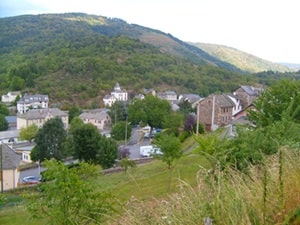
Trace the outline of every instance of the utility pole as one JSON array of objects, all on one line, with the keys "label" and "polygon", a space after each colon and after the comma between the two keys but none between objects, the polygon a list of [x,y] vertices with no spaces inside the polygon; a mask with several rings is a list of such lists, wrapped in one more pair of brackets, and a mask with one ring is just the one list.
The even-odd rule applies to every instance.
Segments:
[{"label": "utility pole", "polygon": [[4,187],[3,182],[3,147],[2,146],[4,145],[1,144],[1,150],[0,148],[1,152],[1,155],[0,153],[1,159],[1,193],[3,193],[4,189],[3,191]]},{"label": "utility pole", "polygon": [[198,135],[199,131],[199,123],[200,109],[200,100],[197,105],[197,116],[196,120],[197,118],[196,131],[196,135]]},{"label": "utility pole", "polygon": [[125,146],[127,146],[127,131],[128,119],[128,115],[127,114],[125,115],[126,119],[125,130]]},{"label": "utility pole", "polygon": [[215,94],[213,97],[212,109],[211,122],[211,130],[214,131],[214,126],[215,112]]}]

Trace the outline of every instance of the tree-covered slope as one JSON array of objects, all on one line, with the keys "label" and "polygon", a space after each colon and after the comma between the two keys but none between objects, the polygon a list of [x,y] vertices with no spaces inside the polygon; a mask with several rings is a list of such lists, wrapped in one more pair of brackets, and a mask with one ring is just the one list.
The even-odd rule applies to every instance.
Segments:
[{"label": "tree-covered slope", "polygon": [[242,70],[254,73],[266,71],[289,72],[295,71],[295,70],[286,66],[268,61],[247,53],[241,51],[234,48],[221,45],[212,44],[206,43],[190,43],[195,46],[196,46],[211,55],[221,60],[229,63]]},{"label": "tree-covered slope", "polygon": [[32,16],[20,16],[0,19],[0,94],[15,90],[21,90],[25,92],[37,92],[49,95],[52,104],[67,108],[71,105],[76,104],[85,107],[98,107],[102,105],[102,97],[110,92],[116,81],[132,93],[138,92],[145,88],[154,87],[158,90],[174,90],[179,93],[192,92],[204,96],[217,91],[229,91],[235,88],[240,84],[248,82],[249,77],[233,71],[238,71],[232,66],[230,71],[215,65],[227,65],[210,56],[206,58],[196,57],[199,52],[196,47],[192,47],[169,35],[137,25],[129,25],[122,20],[82,14],[47,14]]}]

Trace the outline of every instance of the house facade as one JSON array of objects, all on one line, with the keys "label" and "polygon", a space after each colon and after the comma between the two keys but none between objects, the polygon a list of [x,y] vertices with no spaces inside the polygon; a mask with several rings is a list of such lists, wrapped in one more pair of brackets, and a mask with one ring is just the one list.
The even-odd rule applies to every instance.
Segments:
[{"label": "house facade", "polygon": [[[9,146],[9,145],[2,143],[0,147],[2,148],[1,152],[2,158],[1,156],[2,164],[2,173],[0,173],[0,181],[1,185],[0,186],[0,190],[2,191],[10,190],[18,187],[18,185],[20,177],[20,173],[19,166],[21,162],[21,155],[13,151]],[[3,190],[2,189],[3,186]]]},{"label": "house facade", "polygon": [[198,112],[199,122],[203,123],[205,125],[205,129],[209,131],[212,131],[218,128],[229,124],[232,122],[232,118],[235,105],[235,104],[227,95],[223,94],[221,95],[211,95],[201,100],[198,105]]},{"label": "house facade", "polygon": [[31,163],[32,161],[30,156],[31,152],[35,146],[35,144],[31,142],[21,142],[19,143],[13,143],[12,145],[12,149],[17,153],[21,155],[21,159],[22,163]]},{"label": "house facade", "polygon": [[157,97],[162,98],[160,99],[164,99],[170,102],[176,102],[177,100],[177,95],[175,91],[164,91],[166,92],[161,92],[157,93]]},{"label": "house facade", "polygon": [[43,109],[48,108],[48,106],[49,100],[48,95],[43,95],[38,94],[34,95],[26,95],[21,98],[17,103],[17,112],[21,114],[25,113],[30,109]]},{"label": "house facade", "polygon": [[243,109],[252,104],[256,98],[260,95],[263,90],[262,88],[258,88],[250,86],[240,86],[240,87],[236,89],[233,93],[240,101]]},{"label": "house facade", "polygon": [[119,84],[120,83],[116,83],[116,84],[113,91],[109,94],[111,95],[106,95],[103,99],[104,105],[107,106],[111,107],[116,101],[127,101],[128,99],[128,94],[126,90],[121,88]]},{"label": "house facade", "polygon": [[92,110],[82,113],[79,117],[85,124],[88,123],[90,123],[97,127],[98,129],[99,130],[103,131],[106,127],[111,125],[111,119],[108,113],[107,114],[107,110],[101,109],[97,109],[99,110]]},{"label": "house facade", "polygon": [[11,103],[15,101],[17,97],[17,96],[21,97],[21,92],[19,91],[15,91],[13,92],[9,92],[5,95],[2,95],[1,97],[1,101],[4,103]]},{"label": "house facade", "polygon": [[44,109],[34,109],[22,114],[18,114],[17,119],[17,129],[26,128],[34,124],[38,127],[41,128],[44,124],[44,123],[50,119],[57,117],[61,118],[64,125],[64,128],[67,129],[68,127],[68,113],[62,111],[57,108],[48,108]]}]

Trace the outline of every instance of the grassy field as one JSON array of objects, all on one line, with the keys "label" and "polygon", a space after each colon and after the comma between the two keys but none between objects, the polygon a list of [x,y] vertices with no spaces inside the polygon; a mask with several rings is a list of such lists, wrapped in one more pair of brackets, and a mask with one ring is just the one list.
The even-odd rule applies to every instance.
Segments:
[{"label": "grassy field", "polygon": [[[172,170],[168,170],[165,164],[159,160],[155,160],[149,163],[140,165],[133,169],[129,169],[127,173],[123,172],[99,176],[95,182],[101,190],[110,191],[116,198],[117,212],[107,220],[107,225],[130,225],[134,224],[139,225],[155,224],[160,225],[174,224],[183,225],[196,225],[203,224],[203,218],[213,219],[213,225],[250,225],[254,224],[275,225],[300,225],[300,152],[283,147],[279,153],[267,158],[263,166],[250,168],[249,173],[245,174],[229,168],[225,171],[216,170],[209,170],[209,163],[201,156],[188,152],[180,159],[176,161]],[[37,220],[31,220],[29,214],[24,208],[22,200],[22,192],[18,191],[10,195],[11,200],[17,205],[0,209],[0,224],[11,225],[37,225],[46,224],[47,221]],[[190,149],[186,145],[184,149]]]},{"label": "grassy field", "polygon": [[[178,187],[182,181],[186,182],[192,185],[196,185],[197,181],[196,176],[200,165],[203,166],[208,165],[205,159],[198,155],[185,154],[181,159],[175,161],[173,169],[169,170],[165,164],[159,160],[155,160],[149,163],[137,166],[136,168],[130,169],[126,173],[122,172],[104,175],[100,175],[98,180],[95,181],[102,190],[109,191],[120,201],[119,210],[121,211],[117,214],[122,214],[122,205],[127,201],[133,197],[141,201],[148,200],[155,198],[161,198],[170,194],[178,191]],[[16,201],[16,206],[7,207],[0,209],[0,224],[13,225],[20,225],[18,224],[27,225],[37,225],[44,224],[45,221],[37,220],[32,220],[25,208],[22,201]],[[188,149],[193,142],[191,138],[184,144],[183,148]],[[17,198],[22,198],[22,192],[11,193],[11,196],[20,196]]]}]

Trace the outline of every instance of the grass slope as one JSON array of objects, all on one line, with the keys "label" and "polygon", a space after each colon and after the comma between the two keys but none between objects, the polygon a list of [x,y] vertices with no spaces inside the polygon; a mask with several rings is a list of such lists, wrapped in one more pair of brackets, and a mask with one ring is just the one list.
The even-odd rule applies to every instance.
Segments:
[{"label": "grass slope", "polygon": [[[213,219],[213,224],[220,225],[260,224],[271,225],[276,224],[295,225],[300,223],[300,176],[299,165],[300,161],[299,152],[283,146],[277,154],[267,158],[264,167],[252,167],[247,175],[234,170],[218,171],[220,170],[208,170],[208,163],[202,156],[188,153],[178,160],[171,171],[167,170],[165,164],[157,160],[129,170],[127,174],[123,172],[101,176],[96,181],[100,188],[111,191],[116,197],[119,205],[118,212],[107,220],[107,224],[113,225],[118,224],[126,225],[137,224],[178,224],[197,225],[201,224],[204,218],[208,217]],[[0,210],[0,224],[14,225],[19,224],[30,225],[45,224],[46,221],[38,220],[31,220],[20,202],[19,206],[8,207]],[[20,191],[14,194],[23,195]]]},{"label": "grass slope", "polygon": [[212,44],[206,43],[190,43],[207,52],[209,54],[221,60],[229,63],[233,65],[242,70],[254,73],[266,71],[291,72],[295,70],[283,65],[265,60],[250,54],[243,52],[234,48],[221,45]]}]

